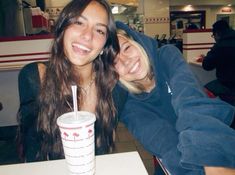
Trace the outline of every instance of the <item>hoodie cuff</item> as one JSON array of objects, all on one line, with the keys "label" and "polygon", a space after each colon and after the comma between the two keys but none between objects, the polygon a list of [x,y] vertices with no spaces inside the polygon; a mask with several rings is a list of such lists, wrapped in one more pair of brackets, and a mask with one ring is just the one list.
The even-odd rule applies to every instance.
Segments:
[{"label": "hoodie cuff", "polygon": [[180,133],[179,138],[178,150],[181,152],[181,165],[186,168],[193,169],[197,169],[201,167],[208,166],[226,167],[231,168],[235,168],[235,154],[234,150],[235,146],[235,137],[232,129],[230,131],[231,133],[221,130],[221,132],[217,133],[209,131],[205,132],[199,131],[185,131]]},{"label": "hoodie cuff", "polygon": [[186,147],[181,147],[180,150],[182,154],[180,163],[182,166],[183,167],[189,169],[200,169],[204,167],[204,166],[208,166],[227,167],[234,168],[235,166],[235,156],[232,161],[231,159],[232,155],[228,156],[222,152],[219,151],[215,149],[204,147],[205,148],[194,146],[184,146]]},{"label": "hoodie cuff", "polygon": [[171,173],[169,174],[176,175],[204,175],[204,171],[203,167],[187,168],[182,166],[181,161],[181,154],[179,150],[176,147],[172,149],[162,156],[161,161],[162,159],[162,163],[166,169]]}]

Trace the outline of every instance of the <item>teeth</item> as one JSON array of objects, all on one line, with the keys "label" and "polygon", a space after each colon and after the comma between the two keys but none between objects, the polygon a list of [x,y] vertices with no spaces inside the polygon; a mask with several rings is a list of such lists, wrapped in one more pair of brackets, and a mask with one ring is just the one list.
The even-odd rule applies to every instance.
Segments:
[{"label": "teeth", "polygon": [[80,49],[84,50],[88,52],[92,50],[82,45],[78,44],[73,44],[73,46],[78,47]]},{"label": "teeth", "polygon": [[131,73],[135,72],[139,65],[139,62],[137,62],[130,71],[130,73]]}]

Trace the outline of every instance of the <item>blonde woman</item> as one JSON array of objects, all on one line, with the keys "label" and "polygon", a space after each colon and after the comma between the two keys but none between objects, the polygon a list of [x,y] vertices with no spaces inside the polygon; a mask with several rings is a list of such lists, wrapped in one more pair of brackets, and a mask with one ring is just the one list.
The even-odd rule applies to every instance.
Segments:
[{"label": "blonde woman", "polygon": [[120,83],[124,89],[129,90],[129,95],[121,119],[126,125],[135,137],[143,144],[146,149],[159,158],[164,166],[171,175],[200,175],[235,174],[235,161],[234,163],[235,154],[234,150],[235,146],[235,131],[229,127],[233,119],[235,109],[231,106],[218,99],[210,99],[206,95],[190,70],[182,55],[178,49],[170,44],[157,49],[157,44],[155,40],[147,36],[132,30],[126,25],[120,22],[116,22],[118,30],[118,36],[120,48],[120,52],[115,59],[115,67],[119,75]]}]

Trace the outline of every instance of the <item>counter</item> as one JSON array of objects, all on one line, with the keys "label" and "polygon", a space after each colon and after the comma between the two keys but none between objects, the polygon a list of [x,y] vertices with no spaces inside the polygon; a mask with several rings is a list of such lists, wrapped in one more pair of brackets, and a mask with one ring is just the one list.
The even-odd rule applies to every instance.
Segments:
[{"label": "counter", "polygon": [[53,36],[51,35],[36,35],[34,36],[21,37],[7,38],[1,38],[0,41],[0,71],[5,70],[10,70],[19,69],[26,64],[30,62],[37,61],[44,61],[48,59],[50,55],[50,50],[53,38]]},{"label": "counter", "polygon": [[206,55],[207,53],[213,45],[215,41],[214,40],[211,36],[212,34],[212,30],[210,29],[199,29],[197,30],[185,30],[183,33],[183,53],[184,57],[187,61],[188,62],[195,62],[196,59],[202,54]]}]

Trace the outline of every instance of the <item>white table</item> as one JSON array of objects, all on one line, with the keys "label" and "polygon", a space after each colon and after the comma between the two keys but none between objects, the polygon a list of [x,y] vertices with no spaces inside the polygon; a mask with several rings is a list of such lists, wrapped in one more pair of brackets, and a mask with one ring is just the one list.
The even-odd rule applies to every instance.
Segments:
[{"label": "white table", "polygon": [[[148,174],[140,157],[138,153],[139,152],[124,152],[126,153],[109,154],[100,156],[96,156],[96,175],[148,175]],[[65,159],[61,159],[63,160],[44,161],[40,162],[28,163],[5,165],[0,166],[0,175],[55,175],[69,175],[69,172],[66,165]]]}]

